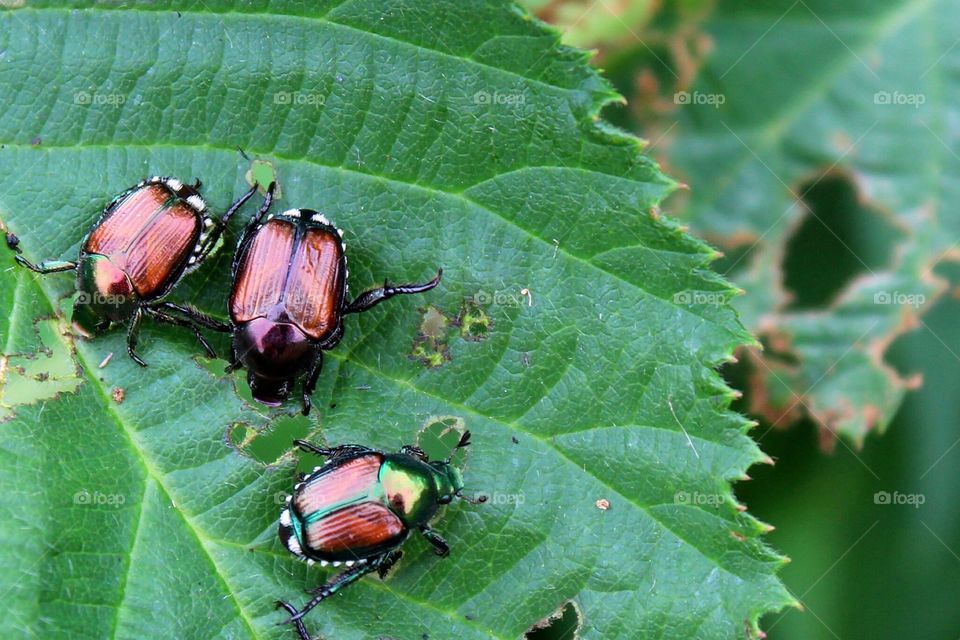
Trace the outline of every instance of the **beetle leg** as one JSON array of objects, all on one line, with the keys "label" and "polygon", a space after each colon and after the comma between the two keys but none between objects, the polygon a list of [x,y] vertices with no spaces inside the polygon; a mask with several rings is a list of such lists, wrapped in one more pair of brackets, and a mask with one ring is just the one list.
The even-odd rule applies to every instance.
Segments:
[{"label": "beetle leg", "polygon": [[365,292],[344,308],[343,314],[356,313],[367,311],[381,302],[399,294],[412,294],[421,293],[432,289],[438,285],[442,276],[442,269],[439,269],[436,277],[427,283],[419,284],[390,285],[386,280],[383,287]]},{"label": "beetle leg", "polygon": [[75,262],[52,260],[44,261],[38,264],[32,263],[18,253],[15,257],[17,263],[39,274],[47,274],[75,270],[77,266]]},{"label": "beetle leg", "polygon": [[229,374],[243,366],[243,363],[239,359],[236,354],[235,350],[231,346],[231,358],[229,363],[224,369],[224,373]]},{"label": "beetle leg", "polygon": [[230,219],[253,195],[259,186],[255,184],[251,189],[234,202],[216,223],[216,228],[209,233],[196,258],[197,263],[202,262],[213,250],[227,226]]},{"label": "beetle leg", "polygon": [[254,194],[258,190],[259,185],[255,183],[248,191],[235,201],[221,217],[220,222],[221,228],[225,228],[232,217]]},{"label": "beetle leg", "polygon": [[367,574],[378,569],[385,556],[380,557],[354,566],[340,574],[325,584],[310,592],[316,594],[301,610],[288,619],[287,623],[295,623],[321,602],[341,589],[355,582]]},{"label": "beetle leg", "polygon": [[146,312],[159,321],[178,326],[190,328],[193,332],[198,341],[209,357],[213,358],[217,357],[215,352],[200,331],[200,328],[193,322],[189,320],[176,317],[159,310],[147,307]]},{"label": "beetle leg", "polygon": [[303,405],[302,414],[305,416],[309,414],[312,405],[311,396],[314,391],[322,368],[323,360],[322,350],[318,350],[311,368],[307,376],[304,381],[302,401]]},{"label": "beetle leg", "polygon": [[138,341],[140,327],[143,315],[143,309],[138,307],[131,318],[127,335],[127,352],[130,358],[142,367],[146,367],[147,363],[140,358],[136,352],[136,348]]},{"label": "beetle leg", "polygon": [[242,232],[238,242],[238,250],[235,252],[232,264],[232,272],[235,276],[241,258],[244,252],[242,250],[247,240],[252,232],[262,220],[272,204],[276,186],[276,182],[271,182],[267,190],[264,200],[256,214],[252,218]]},{"label": "beetle leg", "polygon": [[[298,634],[302,640],[311,640],[309,633],[306,630],[301,620],[297,618],[294,622]],[[275,603],[277,608],[282,608],[292,615],[296,615],[298,613],[297,609],[290,604],[282,601],[278,601]]]},{"label": "beetle leg", "polygon": [[425,462],[429,461],[428,457],[424,450],[417,446],[413,445],[405,445],[401,447],[400,452],[404,454],[416,457]]},{"label": "beetle leg", "polygon": [[323,448],[306,441],[297,439],[299,440],[294,440],[294,444],[303,450],[312,453],[321,457],[335,457],[345,455],[365,453],[372,450],[362,445],[350,444],[342,445],[332,448]]},{"label": "beetle leg", "polygon": [[396,563],[396,562],[400,560],[403,554],[401,550],[393,550],[395,551],[388,552],[380,563],[377,569],[378,575],[381,580],[384,580],[387,575]]},{"label": "beetle leg", "polygon": [[186,316],[195,323],[210,329],[221,332],[230,332],[230,326],[196,309],[184,305],[180,305],[170,302],[164,302],[159,305],[165,309],[178,312]]},{"label": "beetle leg", "polygon": [[420,530],[424,537],[433,545],[435,554],[441,557],[446,557],[449,553],[450,549],[448,544],[442,537],[427,526],[425,525],[420,527]]}]

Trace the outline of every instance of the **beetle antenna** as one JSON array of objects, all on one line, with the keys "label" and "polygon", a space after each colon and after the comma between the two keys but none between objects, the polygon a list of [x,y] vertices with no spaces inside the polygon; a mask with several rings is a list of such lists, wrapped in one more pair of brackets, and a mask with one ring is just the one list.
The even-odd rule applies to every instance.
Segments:
[{"label": "beetle antenna", "polygon": [[451,451],[445,462],[449,464],[452,460],[458,449],[464,448],[470,445],[471,432],[467,429],[462,435],[458,443]]},{"label": "beetle antenna", "polygon": [[470,441],[471,434],[470,431],[465,431],[458,442],[451,451],[447,459],[448,464],[452,460],[454,456],[459,449],[465,448],[471,444]]}]

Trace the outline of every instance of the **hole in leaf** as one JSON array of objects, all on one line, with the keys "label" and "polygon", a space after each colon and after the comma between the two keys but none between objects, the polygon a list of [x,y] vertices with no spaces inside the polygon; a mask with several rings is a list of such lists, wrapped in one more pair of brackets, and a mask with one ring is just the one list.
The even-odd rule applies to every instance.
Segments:
[{"label": "hole in leaf", "polygon": [[258,190],[264,195],[271,182],[277,183],[274,193],[274,199],[280,199],[282,194],[276,170],[273,164],[266,160],[257,159],[252,161],[250,167],[245,177],[247,182],[251,185],[258,184]]},{"label": "hole in leaf", "polygon": [[294,416],[281,416],[272,421],[268,427],[260,431],[245,423],[234,423],[228,430],[229,443],[246,455],[266,465],[274,464],[286,453],[291,450],[293,440],[306,438],[310,428],[310,423],[307,417],[300,415]]},{"label": "hole in leaf", "polygon": [[422,316],[418,337],[415,339],[411,355],[429,368],[437,368],[449,360],[448,345],[448,329],[451,321],[441,310],[431,305],[421,310]]},{"label": "hole in leaf", "polygon": [[438,340],[443,340],[446,336],[446,331],[449,324],[448,318],[438,309],[431,305],[423,312],[423,316],[420,328],[420,332],[423,337]]},{"label": "hole in leaf", "polygon": [[245,448],[256,435],[256,430],[245,423],[233,423],[228,429],[228,439],[231,444],[238,448]]},{"label": "hole in leaf", "polygon": [[[462,417],[451,415],[447,416],[432,416],[426,420],[418,434],[417,445],[425,451],[431,460],[441,460],[449,456],[458,443],[462,435],[466,430],[465,422]],[[460,465],[464,460],[465,452],[462,448],[456,452],[453,459],[456,464]]]},{"label": "hole in leaf", "polygon": [[215,378],[221,378],[225,376],[224,368],[225,366],[224,361],[220,359],[213,359],[209,358],[204,355],[198,355],[193,358],[200,366]]},{"label": "hole in leaf", "polygon": [[808,213],[787,242],[782,265],[784,287],[792,296],[791,309],[807,309],[827,306],[845,286],[858,276],[889,265],[895,244],[902,231],[895,227],[881,211],[862,202],[857,187],[849,177],[841,174],[832,174],[812,185],[808,183],[800,188]]},{"label": "hole in leaf", "polygon": [[39,341],[36,352],[31,354],[11,354],[0,357],[0,423],[14,416],[16,407],[33,404],[58,397],[62,393],[71,393],[76,391],[81,381],[78,366],[74,361],[71,349],[61,335],[61,325],[56,319],[40,318],[33,325]]},{"label": "hole in leaf", "polygon": [[575,604],[571,601],[562,606],[559,610],[547,618],[534,625],[525,635],[525,640],[573,640],[579,637],[579,632],[581,625],[581,615]]},{"label": "hole in leaf", "polygon": [[460,328],[461,335],[464,339],[478,341],[486,339],[489,335],[493,327],[493,321],[489,314],[471,298],[465,298],[459,315],[456,323]]}]

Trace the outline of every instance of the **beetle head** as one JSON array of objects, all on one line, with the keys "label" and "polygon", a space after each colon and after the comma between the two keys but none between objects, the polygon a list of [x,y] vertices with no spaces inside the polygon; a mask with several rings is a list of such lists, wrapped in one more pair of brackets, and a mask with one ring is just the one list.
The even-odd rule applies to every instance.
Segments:
[{"label": "beetle head", "polygon": [[487,498],[482,495],[477,498],[472,498],[462,495],[464,487],[464,481],[461,471],[451,463],[456,450],[470,446],[470,431],[465,431],[457,444],[446,460],[442,461],[434,461],[429,463],[437,472],[437,487],[439,495],[438,503],[447,504],[455,497],[463,499],[475,504],[486,502]]},{"label": "beetle head", "polygon": [[435,480],[438,492],[438,502],[442,504],[447,504],[451,502],[454,497],[460,497],[464,486],[463,476],[459,469],[458,469],[447,461],[435,461],[429,463],[437,473]]},{"label": "beetle head", "polygon": [[262,404],[273,407],[281,405],[289,396],[294,379],[279,379],[266,377],[259,375],[252,370],[248,370],[247,379],[253,399]]},{"label": "beetle head", "polygon": [[234,351],[239,359],[248,370],[247,378],[254,400],[270,406],[275,406],[283,402],[290,394],[295,379],[312,364],[316,356],[316,349],[307,336],[294,324],[274,322],[261,317],[239,326],[234,333]]}]

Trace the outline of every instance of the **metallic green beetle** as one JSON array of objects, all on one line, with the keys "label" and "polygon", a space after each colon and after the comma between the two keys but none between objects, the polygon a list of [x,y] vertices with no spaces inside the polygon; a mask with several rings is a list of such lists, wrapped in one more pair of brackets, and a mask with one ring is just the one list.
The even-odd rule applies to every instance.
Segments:
[{"label": "metallic green beetle", "polygon": [[[414,446],[405,446],[397,453],[389,453],[351,443],[327,450],[298,439],[295,444],[304,450],[327,458],[327,462],[299,482],[280,516],[279,533],[282,542],[293,554],[311,564],[346,566],[346,571],[311,592],[314,596],[300,611],[284,601],[276,603],[293,615],[288,621],[295,624],[302,639],[310,640],[301,620],[304,615],[326,598],[369,573],[377,571],[382,578],[401,555],[399,548],[415,529],[433,545],[436,554],[443,557],[449,554],[449,547],[443,538],[428,527],[440,506],[450,503],[456,496],[477,504],[486,500],[484,495],[475,500],[463,496],[464,481],[460,471],[451,464],[452,455],[444,461],[430,461],[424,451]],[[468,446],[470,433],[465,431],[454,450]]]}]

